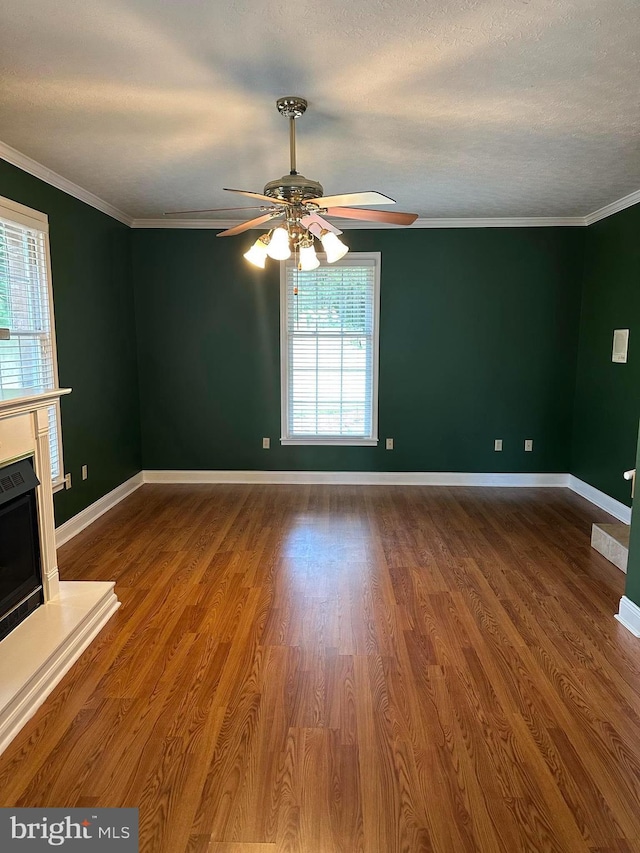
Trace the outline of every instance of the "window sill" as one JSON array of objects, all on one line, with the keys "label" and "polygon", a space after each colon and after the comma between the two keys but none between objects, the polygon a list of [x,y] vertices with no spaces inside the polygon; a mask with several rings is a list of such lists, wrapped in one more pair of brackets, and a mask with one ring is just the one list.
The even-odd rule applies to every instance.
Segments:
[{"label": "window sill", "polygon": [[351,438],[335,437],[337,438],[327,437],[322,437],[308,436],[310,437],[280,438],[281,445],[314,446],[376,446],[379,441],[377,438],[361,438],[355,437]]},{"label": "window sill", "polygon": [[59,481],[55,482],[52,483],[52,489],[54,494],[64,489],[65,487],[65,483],[64,479]]}]

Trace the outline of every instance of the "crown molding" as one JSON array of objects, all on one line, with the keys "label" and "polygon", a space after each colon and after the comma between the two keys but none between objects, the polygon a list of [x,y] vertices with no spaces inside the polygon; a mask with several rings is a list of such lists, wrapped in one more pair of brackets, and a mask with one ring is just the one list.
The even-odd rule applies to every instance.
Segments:
[{"label": "crown molding", "polygon": [[585,223],[584,217],[573,216],[575,217],[513,217],[491,218],[419,218],[411,227],[416,228],[497,228],[548,227],[583,227]]},{"label": "crown molding", "polygon": [[[512,218],[419,218],[408,228],[412,229],[493,228],[554,227],[583,227],[587,224],[584,217],[514,217]],[[180,220],[172,220],[164,218],[132,219],[131,227],[137,229],[205,229],[221,230],[240,225],[243,220],[184,219]],[[327,217],[343,230],[392,230],[399,226],[374,222],[364,223],[351,220],[344,221],[334,217]],[[270,226],[263,224],[246,230],[266,230]]]},{"label": "crown molding", "polygon": [[585,216],[585,225],[589,226],[594,223],[615,214],[636,204],[640,203],[640,189],[607,205]]},{"label": "crown molding", "polygon": [[133,221],[132,217],[95,195],[6,144],[0,141],[0,158],[54,187],[119,221],[131,227]]},{"label": "crown molding", "polygon": [[[0,141],[0,158],[130,227],[137,229],[190,229],[223,230],[241,224],[238,220],[190,219],[172,220],[164,218],[135,218],[117,208],[5,143]],[[585,216],[549,217],[444,218],[419,218],[410,227],[416,229],[443,228],[518,228],[541,227],[585,227],[634,205],[640,203],[640,189]],[[341,230],[366,230],[391,229],[398,227],[381,223],[368,223],[364,229],[361,223],[350,220],[339,220]],[[263,226],[255,230],[265,230]]]},{"label": "crown molding", "polygon": [[[242,223],[244,220],[185,219],[175,220],[164,218],[151,218],[147,219],[133,219],[130,226],[135,229],[186,229],[195,230],[199,229],[210,230],[222,230],[236,226]],[[265,230],[268,226],[263,225],[256,230]]]}]

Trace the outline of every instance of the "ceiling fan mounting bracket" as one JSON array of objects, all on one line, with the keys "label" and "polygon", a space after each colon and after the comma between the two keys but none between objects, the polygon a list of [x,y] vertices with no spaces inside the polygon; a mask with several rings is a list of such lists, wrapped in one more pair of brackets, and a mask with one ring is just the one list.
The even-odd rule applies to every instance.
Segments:
[{"label": "ceiling fan mounting bracket", "polygon": [[300,118],[306,111],[308,103],[305,99],[298,96],[287,96],[279,98],[276,102],[277,108],[281,115],[287,118]]}]

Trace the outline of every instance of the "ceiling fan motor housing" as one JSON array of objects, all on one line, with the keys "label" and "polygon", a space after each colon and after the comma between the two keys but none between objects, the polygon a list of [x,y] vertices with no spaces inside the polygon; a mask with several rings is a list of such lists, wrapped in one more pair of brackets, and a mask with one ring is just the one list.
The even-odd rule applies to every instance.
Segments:
[{"label": "ceiling fan motor housing", "polygon": [[279,200],[295,203],[322,197],[323,195],[323,188],[321,184],[300,174],[293,175],[285,175],[266,184],[264,188],[264,195]]}]

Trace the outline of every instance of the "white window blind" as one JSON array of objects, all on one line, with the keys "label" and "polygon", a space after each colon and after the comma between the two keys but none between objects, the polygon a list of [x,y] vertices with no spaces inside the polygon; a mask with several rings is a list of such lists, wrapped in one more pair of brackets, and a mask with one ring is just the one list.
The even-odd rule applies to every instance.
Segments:
[{"label": "white window blind", "polygon": [[[53,315],[49,275],[48,240],[46,217],[33,211],[34,220],[23,212],[28,209],[10,202],[5,206],[0,199],[0,329],[9,329],[9,339],[0,339],[0,390],[28,394],[57,387],[58,381],[55,351]],[[59,408],[57,404],[49,407],[49,427],[53,482],[61,480],[61,452]]]},{"label": "white window blind", "polygon": [[298,272],[293,261],[283,264],[282,343],[283,443],[377,444],[378,293],[378,256],[358,254],[308,272]]}]

